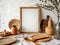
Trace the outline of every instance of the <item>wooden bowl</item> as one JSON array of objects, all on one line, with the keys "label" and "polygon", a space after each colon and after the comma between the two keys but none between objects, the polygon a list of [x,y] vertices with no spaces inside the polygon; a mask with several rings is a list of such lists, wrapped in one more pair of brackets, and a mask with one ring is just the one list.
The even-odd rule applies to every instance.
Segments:
[{"label": "wooden bowl", "polygon": [[12,19],[9,23],[9,28],[11,29],[12,26],[15,25],[19,31],[20,27],[20,20],[16,19]]}]

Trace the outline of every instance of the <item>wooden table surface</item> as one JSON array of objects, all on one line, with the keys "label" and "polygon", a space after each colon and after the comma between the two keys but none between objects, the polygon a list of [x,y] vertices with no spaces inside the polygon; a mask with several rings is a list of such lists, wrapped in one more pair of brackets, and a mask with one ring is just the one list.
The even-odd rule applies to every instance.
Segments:
[{"label": "wooden table surface", "polygon": [[[25,41],[24,42],[24,37],[31,36],[33,35],[30,34],[18,34],[20,35],[15,35],[15,36],[18,41],[19,42],[17,42],[13,44],[10,45],[34,45],[32,44],[29,42],[29,43]],[[48,42],[37,42],[41,45],[60,45],[60,40],[55,39],[52,35],[52,40]]]}]

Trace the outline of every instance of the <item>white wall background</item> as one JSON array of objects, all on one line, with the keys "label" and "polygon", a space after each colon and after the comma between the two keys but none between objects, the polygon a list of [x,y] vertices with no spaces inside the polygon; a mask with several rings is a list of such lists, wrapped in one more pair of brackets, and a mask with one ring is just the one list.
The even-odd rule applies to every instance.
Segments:
[{"label": "white wall background", "polygon": [[[20,19],[20,6],[33,6],[38,2],[40,1],[38,0],[0,0],[0,31],[2,31],[4,29],[10,30],[8,26],[9,21],[12,19],[17,18],[15,19]],[[43,9],[41,11],[41,18],[46,18],[46,15],[50,15],[55,23],[57,22],[57,18],[53,12]]]}]

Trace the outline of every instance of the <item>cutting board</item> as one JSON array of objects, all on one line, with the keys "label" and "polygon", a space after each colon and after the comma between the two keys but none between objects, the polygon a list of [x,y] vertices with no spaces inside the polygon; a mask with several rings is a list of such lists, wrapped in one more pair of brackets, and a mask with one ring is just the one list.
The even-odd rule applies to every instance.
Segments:
[{"label": "cutting board", "polygon": [[16,41],[16,38],[12,37],[7,37],[9,38],[0,39],[0,45],[10,44]]}]

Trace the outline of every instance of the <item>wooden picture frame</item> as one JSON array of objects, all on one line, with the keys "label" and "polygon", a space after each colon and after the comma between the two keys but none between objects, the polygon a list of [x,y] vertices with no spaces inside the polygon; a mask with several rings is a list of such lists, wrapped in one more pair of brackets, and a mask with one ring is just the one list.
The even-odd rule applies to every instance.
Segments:
[{"label": "wooden picture frame", "polygon": [[[20,7],[20,30],[22,33],[39,33],[40,32],[40,7],[34,6],[33,7],[31,6]],[[33,11],[33,14],[34,12],[37,13],[37,15],[34,14],[36,18],[37,17],[37,19],[36,19],[37,21],[34,21],[39,23],[37,24],[38,26],[37,27],[38,28],[36,32],[34,32],[35,30],[31,32],[29,31],[26,31],[24,30],[24,31],[22,31],[23,30],[23,24],[26,25],[26,24],[24,24],[24,21],[23,21],[23,13],[24,11],[23,10],[25,9],[25,12],[27,10],[27,12],[31,13],[28,11],[28,8],[31,11],[32,10]],[[27,14],[24,14],[25,17],[24,17],[24,19],[27,18],[25,15]],[[30,14],[28,17],[32,14]],[[37,10],[37,12],[35,12]],[[30,28],[28,30],[30,30]],[[34,18],[32,17],[34,19]],[[29,19],[29,20],[31,20]],[[34,27],[33,28],[34,29]],[[32,13],[32,12],[31,12]],[[28,20],[27,20],[28,21]],[[34,23],[33,23],[34,24]],[[27,24],[28,25],[28,24]],[[31,25],[31,24],[30,24]],[[26,27],[26,26],[25,26]],[[30,26],[31,27],[31,26]],[[27,28],[26,29],[27,29]]]}]

